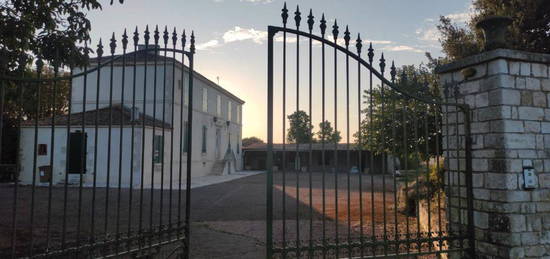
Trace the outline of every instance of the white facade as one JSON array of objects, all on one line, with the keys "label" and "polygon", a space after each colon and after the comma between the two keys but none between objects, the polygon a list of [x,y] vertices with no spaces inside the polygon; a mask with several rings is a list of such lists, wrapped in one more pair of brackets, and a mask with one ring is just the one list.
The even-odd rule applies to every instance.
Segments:
[{"label": "white facade", "polygon": [[[73,79],[71,114],[80,114],[84,111],[92,117],[96,109],[108,109],[110,102],[131,111],[133,106],[137,112],[156,118],[155,125],[136,123],[133,130],[131,125],[124,125],[121,130],[119,122],[112,124],[109,156],[109,129],[105,121],[99,122],[96,142],[95,124],[86,125],[84,131],[87,135],[86,148],[86,171],[83,177],[83,183],[88,186],[93,184],[94,178],[98,186],[105,186],[109,178],[109,186],[118,186],[119,173],[122,186],[139,185],[143,181],[145,187],[151,186],[151,177],[155,186],[159,186],[163,175],[165,188],[172,178],[172,183],[179,184],[180,166],[183,180],[187,171],[186,135],[189,77],[188,69],[177,62],[157,63],[156,67],[148,62],[147,66],[141,61],[137,61],[135,81],[133,63],[124,67],[117,61],[113,66],[107,65],[100,70],[99,85],[97,72],[88,73],[84,83],[84,75]],[[195,72],[193,98],[192,145],[192,177],[226,173],[241,169],[242,106],[244,102],[219,86]],[[30,184],[34,174],[38,184],[40,180],[38,168],[50,164],[52,129],[50,125],[43,125],[38,127],[38,145],[46,145],[48,154],[38,155],[35,170],[33,171],[35,127],[31,125],[21,128],[21,165],[20,181],[25,184]],[[64,182],[68,155],[66,125],[56,125],[55,129],[52,174],[54,184]],[[153,138],[161,139],[164,131],[164,151],[162,160],[154,156]],[[71,132],[81,131],[83,126],[73,123],[70,128]],[[78,182],[80,174],[69,174],[69,182]],[[119,148],[122,131],[122,154]],[[111,92],[111,68],[113,72]],[[74,74],[83,72],[75,69]],[[132,54],[126,58],[131,60]],[[154,79],[156,78],[156,94]],[[144,87],[146,97],[144,102]],[[167,123],[163,129],[163,122]]]}]

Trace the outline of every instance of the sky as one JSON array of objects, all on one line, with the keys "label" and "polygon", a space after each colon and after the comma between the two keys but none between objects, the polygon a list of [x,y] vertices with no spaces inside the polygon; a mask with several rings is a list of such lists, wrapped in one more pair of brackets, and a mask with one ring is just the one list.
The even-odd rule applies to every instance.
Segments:
[{"label": "sky", "polygon": [[[92,25],[91,37],[93,42],[98,42],[99,38],[108,39],[114,31],[118,38],[126,28],[132,31],[137,26],[142,32],[146,25],[173,28],[180,32],[184,29],[195,32],[197,51],[195,57],[195,70],[220,85],[246,102],[243,108],[243,130],[242,137],[256,136],[265,140],[267,135],[267,25],[281,26],[280,13],[284,0],[127,0],[122,5],[117,3],[111,6],[108,1],[103,1],[103,11],[90,11],[88,15]],[[425,52],[429,52],[436,57],[442,55],[436,25],[440,15],[449,16],[456,24],[463,24],[468,18],[471,12],[471,0],[465,0],[288,0],[287,4],[290,16],[289,21],[293,23],[293,14],[298,4],[302,13],[302,28],[306,25],[306,17],[311,7],[316,20],[316,29],[322,12],[324,13],[330,27],[336,18],[341,30],[348,24],[354,39],[356,33],[360,33],[363,40],[372,42],[377,54],[383,52],[387,60],[394,60],[397,66],[426,63]],[[276,130],[274,142],[282,141],[282,131]],[[281,82],[279,70],[274,83],[277,91]],[[276,93],[275,107],[280,107],[282,96]],[[299,109],[307,109],[307,102],[302,100]],[[295,103],[295,94],[285,98]],[[344,115],[345,111],[339,108],[337,114]],[[276,118],[283,118],[276,109]],[[338,119],[334,119],[338,124],[345,125]],[[300,79],[301,85],[308,83]],[[297,108],[288,106],[289,111]],[[339,125],[339,131],[346,132]],[[280,61],[276,61],[276,66],[280,66]],[[296,77],[289,73],[288,78]],[[289,62],[295,62],[293,57]],[[319,77],[317,72],[314,77]]]}]

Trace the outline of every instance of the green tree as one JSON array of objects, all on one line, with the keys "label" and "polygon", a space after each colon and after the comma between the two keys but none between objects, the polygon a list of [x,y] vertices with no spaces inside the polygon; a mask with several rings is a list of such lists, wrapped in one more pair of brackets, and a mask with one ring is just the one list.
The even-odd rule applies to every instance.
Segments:
[{"label": "green tree", "polygon": [[324,121],[319,124],[319,131],[316,133],[318,138],[318,141],[323,143],[336,143],[340,142],[341,138],[340,132],[338,130],[334,130],[329,121]]},{"label": "green tree", "polygon": [[[54,77],[52,66],[60,67],[58,76],[68,75],[62,68],[82,65],[87,62],[85,52],[94,52],[90,49],[85,49],[83,42],[90,41],[89,33],[92,25],[86,16],[86,12],[103,8],[98,0],[75,0],[71,1],[61,0],[8,0],[0,2],[0,75],[11,77],[36,78],[37,74],[34,60],[39,58],[44,62],[42,78]],[[44,81],[39,84],[32,82],[19,82],[2,80],[3,100],[2,143],[2,163],[14,163],[16,158],[18,124],[20,120],[27,120],[50,117],[54,114],[66,114],[68,106],[69,81]]]},{"label": "green tree", "polygon": [[265,142],[261,139],[257,137],[251,136],[253,137],[247,137],[242,139],[242,146],[245,147],[255,144],[259,143],[263,143]]},{"label": "green tree", "polygon": [[[391,154],[405,159],[405,154],[421,156],[413,158],[423,160],[435,153],[436,139],[441,138],[440,129],[435,125],[437,116],[440,112],[439,107],[409,97],[386,86],[382,87],[378,86],[370,93],[367,89],[364,93],[363,118],[358,132],[354,134],[355,141],[365,149],[378,154]],[[411,95],[426,99],[436,99],[439,94],[439,88],[436,80],[429,66],[423,65],[417,66],[412,65],[402,67],[399,71],[395,85],[402,91]],[[430,145],[427,151],[426,144]],[[410,155],[407,159],[411,159]]]},{"label": "green tree", "polygon": [[290,126],[288,130],[287,137],[287,141],[291,143],[309,143],[314,141],[312,130],[313,128],[309,115],[304,111],[299,110],[288,116],[287,117],[290,123]]},{"label": "green tree", "polygon": [[544,53],[550,53],[550,5],[547,0],[473,0],[473,14],[471,18],[467,23],[465,27],[455,24],[447,17],[441,16],[438,28],[441,33],[441,43],[443,51],[450,60],[454,60],[478,53],[482,51],[483,36],[481,31],[474,26],[480,20],[488,16],[495,15],[502,15],[512,17],[513,23],[510,28],[507,40],[509,47],[513,49]]}]

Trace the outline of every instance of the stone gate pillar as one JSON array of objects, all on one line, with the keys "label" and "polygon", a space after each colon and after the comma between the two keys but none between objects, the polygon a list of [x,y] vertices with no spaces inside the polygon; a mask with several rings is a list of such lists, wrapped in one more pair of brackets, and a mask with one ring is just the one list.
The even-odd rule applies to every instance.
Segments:
[{"label": "stone gate pillar", "polygon": [[[458,90],[457,101],[469,104],[472,108],[471,117],[474,214],[476,254],[481,258],[538,258],[550,256],[550,84],[549,73],[550,55],[531,53],[506,49],[496,49],[463,59],[441,67],[437,70],[442,85],[446,83],[457,84]],[[533,178],[528,176],[534,171]]]}]

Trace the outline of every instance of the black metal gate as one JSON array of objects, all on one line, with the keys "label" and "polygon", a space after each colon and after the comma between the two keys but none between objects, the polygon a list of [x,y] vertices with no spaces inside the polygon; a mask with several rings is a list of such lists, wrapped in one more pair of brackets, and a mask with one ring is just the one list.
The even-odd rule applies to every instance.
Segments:
[{"label": "black metal gate", "polygon": [[189,50],[186,49],[187,34],[169,30],[159,31],[158,26],[153,32],[147,28],[141,36],[137,28],[133,34],[124,32],[119,42],[113,35],[105,51],[101,39],[95,50],[96,57],[89,58],[91,50],[85,45],[88,62],[82,67],[64,67],[55,62],[48,63],[37,57],[36,66],[27,66],[25,61],[21,62],[19,78],[0,76],[0,122],[1,156],[17,154],[13,165],[3,165],[1,174],[11,174],[11,183],[3,183],[0,188],[2,203],[0,258],[27,257],[72,258],[142,257],[151,256],[189,258],[189,235],[191,167],[192,146],[193,97],[193,59],[195,51],[195,36],[191,33]]},{"label": "black metal gate", "polygon": [[[371,42],[366,51],[367,60],[361,58],[364,48],[360,36],[352,43],[348,27],[339,38],[340,30],[336,21],[328,34],[324,13],[319,23],[320,37],[312,33],[315,23],[311,9],[307,18],[307,31],[300,31],[301,15],[298,7],[294,13],[295,29],[287,28],[288,12],[285,4],[282,13],[283,27],[268,26],[268,84],[267,231],[267,257],[349,258],[415,256],[473,252],[473,230],[470,122],[469,106],[459,102],[453,88],[446,86],[443,92],[429,82],[424,75],[404,71],[400,74],[392,61],[389,71],[391,80],[385,79],[386,61],[382,53],[379,59],[379,70],[374,68],[375,51]],[[287,62],[288,51],[293,62]],[[355,53],[350,50],[350,44],[356,48]]]}]

